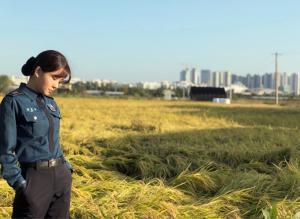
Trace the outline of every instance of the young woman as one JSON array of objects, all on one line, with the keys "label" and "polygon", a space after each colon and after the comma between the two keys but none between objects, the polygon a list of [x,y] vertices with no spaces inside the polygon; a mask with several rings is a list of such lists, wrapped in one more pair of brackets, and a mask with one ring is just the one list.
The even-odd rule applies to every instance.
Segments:
[{"label": "young woman", "polygon": [[27,76],[30,76],[27,84],[21,83],[20,87],[6,95],[2,101],[0,107],[0,160],[3,177],[16,192],[13,204],[13,218],[69,218],[69,213],[71,192],[72,176],[71,177],[72,169],[70,163],[64,158],[59,139],[60,117],[60,110],[51,95],[54,90],[58,88],[59,83],[68,83],[71,77],[71,73],[67,60],[60,52],[49,50],[41,53],[36,57],[31,57],[22,68],[22,73]]}]

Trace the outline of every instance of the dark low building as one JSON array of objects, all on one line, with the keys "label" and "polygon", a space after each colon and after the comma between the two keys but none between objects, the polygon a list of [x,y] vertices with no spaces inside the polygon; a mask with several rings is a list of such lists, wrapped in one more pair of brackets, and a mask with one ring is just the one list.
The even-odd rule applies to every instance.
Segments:
[{"label": "dark low building", "polygon": [[227,94],[224,88],[212,87],[191,87],[190,92],[190,97],[192,100],[207,101],[211,101],[215,98],[227,98]]}]

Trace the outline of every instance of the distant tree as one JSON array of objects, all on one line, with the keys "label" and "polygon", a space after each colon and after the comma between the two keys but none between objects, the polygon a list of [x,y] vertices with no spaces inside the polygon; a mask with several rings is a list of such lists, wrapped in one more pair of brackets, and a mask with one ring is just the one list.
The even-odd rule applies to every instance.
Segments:
[{"label": "distant tree", "polygon": [[175,96],[180,98],[183,97],[183,88],[177,87],[175,90]]},{"label": "distant tree", "polygon": [[8,76],[4,75],[0,75],[0,93],[4,93],[8,92],[9,87],[12,85],[12,82]]},{"label": "distant tree", "polygon": [[108,83],[104,86],[104,90],[107,91],[113,91],[114,89],[114,87],[112,83]]},{"label": "distant tree", "polygon": [[96,82],[88,81],[87,81],[85,85],[86,90],[97,90],[98,88],[98,86]]},{"label": "distant tree", "polygon": [[86,87],[84,83],[82,82],[77,82],[73,84],[72,89],[73,93],[77,94],[81,94],[85,93],[86,89]]},{"label": "distant tree", "polygon": [[128,85],[124,85],[123,87],[122,85],[121,91],[124,92],[124,95],[128,95],[129,93],[129,86]]},{"label": "distant tree", "polygon": [[153,97],[163,97],[164,96],[163,92],[163,88],[157,88],[159,89],[155,89],[153,90],[147,89],[146,92],[148,93]]}]

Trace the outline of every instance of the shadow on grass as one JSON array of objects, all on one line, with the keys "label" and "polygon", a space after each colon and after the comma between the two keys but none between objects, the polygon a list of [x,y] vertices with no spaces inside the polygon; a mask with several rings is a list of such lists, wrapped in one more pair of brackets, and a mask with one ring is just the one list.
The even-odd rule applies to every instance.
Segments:
[{"label": "shadow on grass", "polygon": [[176,176],[186,169],[193,171],[210,162],[210,169],[220,169],[241,170],[254,169],[260,173],[271,173],[274,168],[274,164],[278,165],[281,161],[289,161],[291,157],[298,154],[298,150],[296,146],[300,145],[300,141],[297,130],[277,130],[261,128],[233,128],[229,129],[199,130],[165,134],[135,135],[130,135],[124,138],[108,139],[95,139],[94,144],[102,147],[103,164],[112,170],[118,171],[124,174],[138,179],[151,178],[160,178],[168,180]]},{"label": "shadow on grass", "polygon": [[[200,203],[213,202],[221,199],[226,203],[233,200],[240,200],[235,203],[246,218],[260,218],[261,210],[266,208],[266,202],[286,199],[295,200],[300,194],[300,170],[298,166],[291,165],[292,161],[299,156],[299,148],[300,142],[298,130],[261,128],[241,128],[198,130],[160,134],[150,134],[140,133],[121,138],[99,139],[91,139],[90,145],[101,149],[99,155],[99,166],[111,171],[117,171],[128,176],[128,180],[139,179],[150,180],[154,178],[159,178],[164,180],[167,186],[171,186],[191,196]],[[245,190],[249,191],[248,195],[244,197],[238,193]]]}]

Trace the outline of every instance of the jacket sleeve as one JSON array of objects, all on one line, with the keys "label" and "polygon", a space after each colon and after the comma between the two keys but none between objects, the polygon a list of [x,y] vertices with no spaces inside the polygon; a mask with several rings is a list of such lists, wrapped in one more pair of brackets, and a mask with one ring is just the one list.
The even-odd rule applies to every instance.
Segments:
[{"label": "jacket sleeve", "polygon": [[3,177],[8,183],[12,187],[16,190],[20,187],[27,183],[21,175],[21,170],[18,164],[18,159],[16,155],[15,150],[17,142],[17,135],[16,112],[16,104],[13,97],[6,96],[3,100],[0,106],[0,154],[1,172]]}]

